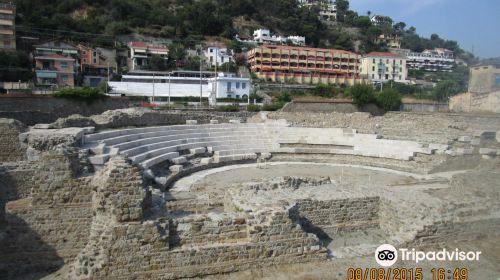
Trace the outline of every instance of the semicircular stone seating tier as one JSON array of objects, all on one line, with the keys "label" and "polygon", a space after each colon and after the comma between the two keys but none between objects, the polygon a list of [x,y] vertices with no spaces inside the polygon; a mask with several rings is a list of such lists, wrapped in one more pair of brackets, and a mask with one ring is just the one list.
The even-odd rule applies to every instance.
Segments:
[{"label": "semicircular stone seating tier", "polygon": [[331,128],[315,128],[291,127],[282,122],[270,122],[268,123],[234,123],[191,125],[182,125],[136,128],[105,131],[84,136],[82,147],[91,150],[90,162],[98,167],[104,165],[112,156],[121,155],[127,158],[133,163],[146,170],[158,164],[166,162],[176,165],[181,165],[187,162],[185,155],[201,154],[209,155],[209,161],[215,163],[256,159],[265,153],[273,154],[277,153],[286,154],[332,154],[394,159],[407,161],[411,160],[418,154],[444,153],[449,147],[448,145],[434,144],[428,144],[411,141],[382,139],[378,134],[361,134],[353,129]]},{"label": "semicircular stone seating tier", "polygon": [[186,151],[196,154],[208,152],[213,153],[215,162],[256,158],[258,153],[269,152],[279,147],[276,141],[271,139],[271,135],[276,135],[284,125],[279,123],[267,124],[244,124],[227,123],[223,124],[191,125],[183,125],[137,128],[107,131],[84,136],[84,148],[90,149],[94,155],[89,160],[96,166],[103,165],[113,156],[119,154],[124,156],[143,169],[147,169],[155,165],[168,161],[179,163],[186,162],[181,155]]}]

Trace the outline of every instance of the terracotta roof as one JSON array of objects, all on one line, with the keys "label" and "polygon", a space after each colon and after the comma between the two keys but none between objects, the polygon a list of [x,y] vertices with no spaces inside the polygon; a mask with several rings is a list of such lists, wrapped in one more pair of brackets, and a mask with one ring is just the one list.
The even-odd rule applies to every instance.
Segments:
[{"label": "terracotta roof", "polygon": [[144,42],[141,42],[137,41],[135,42],[130,42],[129,45],[130,47],[139,48],[150,49],[163,50],[167,51],[168,49],[166,46],[156,45]]},{"label": "terracotta roof", "polygon": [[401,55],[396,53],[386,52],[372,52],[365,55],[368,57],[401,57]]},{"label": "terracotta roof", "polygon": [[292,49],[290,50],[314,51],[333,52],[337,52],[346,54],[357,55],[356,53],[348,51],[337,49],[314,48],[306,47],[292,46],[278,45],[263,45],[259,47],[276,49],[280,49],[287,50]]}]

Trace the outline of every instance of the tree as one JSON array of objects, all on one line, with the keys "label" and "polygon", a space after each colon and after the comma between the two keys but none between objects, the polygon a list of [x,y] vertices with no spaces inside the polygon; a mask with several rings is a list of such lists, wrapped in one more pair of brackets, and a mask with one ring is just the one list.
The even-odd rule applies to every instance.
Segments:
[{"label": "tree", "polygon": [[168,46],[169,50],[168,57],[169,55],[169,60],[176,60],[178,61],[183,60],[186,54],[185,47],[182,43],[173,43]]},{"label": "tree", "polygon": [[387,112],[388,111],[394,111],[399,110],[401,103],[401,96],[399,92],[391,88],[386,88],[386,89],[377,95],[376,99],[377,103],[377,105]]},{"label": "tree", "polygon": [[453,96],[459,93],[460,93],[461,89],[457,82],[456,82],[452,80],[446,80],[439,82],[436,86],[433,91],[433,93],[435,97],[438,101],[447,101],[449,97]]},{"label": "tree", "polygon": [[346,14],[349,10],[349,1],[347,0],[336,0],[335,3],[337,10],[337,17],[339,22],[344,22],[344,18]]},{"label": "tree", "polygon": [[152,55],[150,59],[149,57],[149,66],[150,70],[157,71],[163,71],[166,69],[165,60],[164,58],[158,55]]},{"label": "tree", "polygon": [[353,103],[357,105],[358,107],[362,107],[367,104],[371,103],[375,101],[375,97],[373,88],[371,85],[363,84],[355,84],[347,89],[346,92],[347,95],[352,97],[353,101]]}]

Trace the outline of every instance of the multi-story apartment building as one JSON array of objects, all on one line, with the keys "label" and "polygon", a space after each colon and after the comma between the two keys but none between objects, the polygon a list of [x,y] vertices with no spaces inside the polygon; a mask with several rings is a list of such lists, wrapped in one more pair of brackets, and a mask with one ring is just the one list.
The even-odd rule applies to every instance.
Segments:
[{"label": "multi-story apartment building", "polygon": [[39,85],[55,87],[68,86],[75,87],[75,81],[78,71],[79,66],[78,59],[78,48],[71,44],[59,41],[50,41],[43,44],[36,45],[34,54],[36,78],[38,86]]},{"label": "multi-story apartment building", "polygon": [[421,53],[411,52],[407,53],[408,65],[409,69],[421,70],[429,72],[452,72],[455,65],[455,60],[453,52],[449,50],[443,49],[435,49],[433,50],[426,50]]},{"label": "multi-story apartment building", "polygon": [[144,42],[130,42],[128,46],[129,46],[129,57],[128,66],[130,70],[144,70],[148,69],[149,65],[149,60],[153,55],[157,55],[161,57],[166,61],[168,60],[168,56],[169,52],[168,47],[160,45],[156,45]]},{"label": "multi-story apartment building", "polygon": [[0,3],[0,49],[16,49],[15,23],[16,9],[16,5],[9,3]]},{"label": "multi-story apartment building", "polygon": [[319,9],[319,19],[327,23],[332,23],[337,21],[337,9],[335,4],[335,0],[299,0],[299,4],[302,6],[309,7],[318,7]]},{"label": "multi-story apartment building", "polygon": [[225,63],[234,61],[232,52],[226,48],[219,47],[215,46],[209,46],[204,52],[205,59],[208,66],[211,67],[219,66]]},{"label": "multi-story apartment building", "polygon": [[394,81],[402,83],[407,83],[407,77],[408,73],[406,65],[407,61],[406,57],[396,53],[384,52],[372,52],[363,57],[360,70],[362,77],[371,81],[374,83],[381,83],[389,81]]},{"label": "multi-story apartment building", "polygon": [[116,67],[116,60],[115,62],[116,52],[113,50],[108,50],[100,48],[93,48],[85,46],[80,44],[78,47],[80,55],[80,70],[83,75],[83,85],[90,86],[94,87],[98,85],[102,82],[107,80],[115,71]]},{"label": "multi-story apartment building", "polygon": [[360,55],[348,51],[332,49],[308,48],[304,47],[264,45],[254,48],[248,52],[248,59],[251,71],[256,74],[259,78],[270,80],[274,82],[285,82],[308,83],[342,84],[349,85],[362,81],[359,70],[360,66]]}]

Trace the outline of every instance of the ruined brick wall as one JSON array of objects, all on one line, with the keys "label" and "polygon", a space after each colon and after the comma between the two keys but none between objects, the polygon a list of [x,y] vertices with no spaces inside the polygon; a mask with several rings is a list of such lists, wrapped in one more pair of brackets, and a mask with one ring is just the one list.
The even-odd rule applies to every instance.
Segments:
[{"label": "ruined brick wall", "polygon": [[353,231],[370,228],[377,228],[379,223],[378,219],[379,215],[379,197],[367,197],[365,198],[355,198],[336,200],[321,201],[313,200],[302,200],[298,201],[294,210],[297,217],[304,225],[305,228],[316,229],[320,230],[329,236],[334,236],[337,232]]}]

